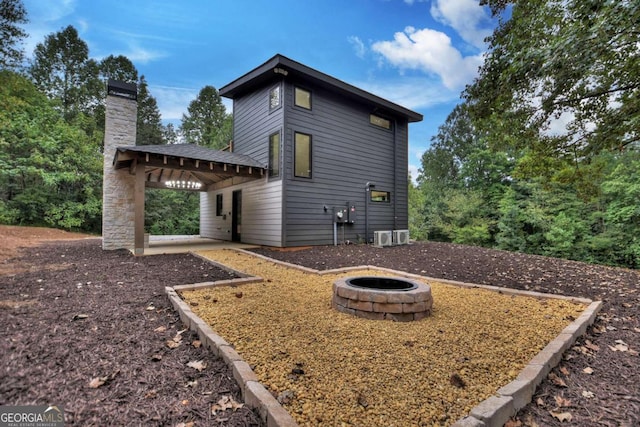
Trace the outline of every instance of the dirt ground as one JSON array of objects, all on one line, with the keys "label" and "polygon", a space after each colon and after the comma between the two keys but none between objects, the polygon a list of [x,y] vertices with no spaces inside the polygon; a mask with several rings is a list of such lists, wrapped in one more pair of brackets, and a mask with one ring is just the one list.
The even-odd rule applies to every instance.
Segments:
[{"label": "dirt ground", "polygon": [[[164,286],[225,279],[230,274],[190,254],[134,257],[127,251],[102,251],[99,239],[45,229],[0,226],[0,317],[3,339],[0,343],[0,405],[53,403],[64,407],[69,425],[206,425],[247,426],[260,425],[257,416],[246,408],[218,410],[216,405],[223,397],[241,403],[239,388],[224,363],[196,345],[196,336],[182,328],[164,293]],[[432,277],[601,299],[605,306],[595,322],[538,389],[533,401],[510,422],[510,426],[640,426],[640,323],[637,315],[640,304],[640,272],[451,244],[427,242],[384,249],[361,245],[315,247],[297,251],[257,250],[272,257],[318,269],[327,269],[350,265],[377,265]]]},{"label": "dirt ground", "polygon": [[0,342],[0,405],[55,404],[64,409],[67,425],[96,426],[114,425],[179,426],[261,426],[258,416],[246,408],[220,410],[215,405],[224,398],[227,407],[234,402],[242,403],[240,390],[226,364],[200,346],[195,334],[184,330],[164,293],[164,286],[228,279],[231,274],[189,254],[134,257],[127,251],[102,251],[100,239],[45,229],[0,226],[0,238],[2,250],[0,285],[0,323],[3,338]]}]

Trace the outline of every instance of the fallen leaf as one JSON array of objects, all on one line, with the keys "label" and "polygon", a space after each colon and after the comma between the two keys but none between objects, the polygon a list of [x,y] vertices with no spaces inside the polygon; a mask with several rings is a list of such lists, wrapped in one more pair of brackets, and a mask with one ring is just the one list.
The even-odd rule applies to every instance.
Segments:
[{"label": "fallen leaf", "polygon": [[451,375],[450,379],[450,383],[456,387],[459,388],[465,388],[466,384],[464,380],[456,373],[455,373]]},{"label": "fallen leaf", "polygon": [[233,411],[243,407],[243,404],[236,402],[231,396],[227,395],[228,396],[222,396],[218,402],[211,407],[211,413],[215,416],[217,411],[223,411],[227,409],[233,409]]},{"label": "fallen leaf", "polygon": [[192,342],[192,346],[195,348],[200,348],[202,344],[201,341],[197,340],[195,340]]},{"label": "fallen leaf", "polygon": [[558,396],[554,396],[554,398],[558,407],[565,407],[572,406],[572,404],[570,400],[566,399],[562,396],[556,395]]},{"label": "fallen leaf", "polygon": [[206,367],[206,363],[202,360],[198,361],[192,361],[187,363],[187,367],[188,366],[197,370],[200,371],[204,370]]},{"label": "fallen leaf", "polygon": [[544,400],[541,398],[537,398],[536,403],[538,406],[542,407],[546,406]]},{"label": "fallen leaf", "polygon": [[366,409],[369,405],[368,401],[365,395],[361,393],[359,393],[357,399],[357,403],[361,406]]},{"label": "fallen leaf", "polygon": [[154,332],[165,332],[167,328],[165,326],[161,326],[155,329],[154,328]]},{"label": "fallen leaf", "polygon": [[181,403],[183,406],[187,406],[189,404],[189,400],[185,399],[186,400],[182,400]]},{"label": "fallen leaf", "polygon": [[193,421],[191,421],[186,423],[182,422],[175,425],[177,426],[174,427],[193,427],[195,425]]},{"label": "fallen leaf", "polygon": [[291,390],[286,390],[282,392],[277,396],[277,401],[282,404],[285,405],[291,402],[295,397],[295,393]]},{"label": "fallen leaf", "polygon": [[198,384],[197,380],[192,380],[194,381],[190,381],[186,383],[186,387],[194,387]]},{"label": "fallen leaf", "polygon": [[166,343],[167,347],[171,348],[172,349],[177,348],[180,344],[180,342],[176,342],[173,340],[167,340]]},{"label": "fallen leaf", "polygon": [[152,311],[156,309],[151,303],[150,305],[149,305],[144,309],[147,311]]},{"label": "fallen leaf", "polygon": [[535,420],[533,418],[531,414],[528,414],[525,418],[525,425],[528,427],[539,427],[539,426]]},{"label": "fallen leaf", "polygon": [[105,377],[96,377],[91,380],[89,384],[89,387],[92,388],[98,388],[106,383],[108,376],[103,376]]},{"label": "fallen leaf", "polygon": [[609,346],[610,349],[615,352],[618,351],[622,352],[626,352],[629,350],[627,345],[623,344],[617,344],[614,346]]},{"label": "fallen leaf", "polygon": [[243,294],[242,292],[238,292],[234,294],[236,295],[235,296],[238,298],[242,298]]},{"label": "fallen leaf", "polygon": [[593,392],[584,390],[581,394],[582,394],[582,396],[588,399],[591,398],[595,397],[595,396]]},{"label": "fallen leaf", "polygon": [[594,351],[598,351],[600,347],[594,344],[589,340],[585,340],[585,347],[589,349]]},{"label": "fallen leaf", "polygon": [[162,360],[162,355],[160,354],[155,354],[151,356],[151,360],[154,361],[158,361]]},{"label": "fallen leaf", "polygon": [[72,321],[78,320],[85,319],[89,317],[87,314],[77,314],[73,316]]},{"label": "fallen leaf", "polygon": [[566,376],[570,375],[569,374],[569,370],[565,367],[562,367],[559,369],[562,374]]},{"label": "fallen leaf", "polygon": [[504,427],[522,427],[523,423],[519,420],[509,419],[504,425]]},{"label": "fallen leaf", "polygon": [[554,373],[550,373],[549,375],[549,379],[550,379],[552,383],[560,387],[568,387],[566,383],[559,377],[555,374]]},{"label": "fallen leaf", "polygon": [[592,368],[591,367],[587,367],[583,369],[582,372],[586,374],[590,374],[589,375],[593,373],[594,372]]},{"label": "fallen leaf", "polygon": [[549,411],[552,416],[562,422],[566,421],[571,423],[572,417],[571,413],[567,412],[557,413],[558,412]]},{"label": "fallen leaf", "polygon": [[640,333],[640,328],[634,327],[633,330],[638,333]]}]

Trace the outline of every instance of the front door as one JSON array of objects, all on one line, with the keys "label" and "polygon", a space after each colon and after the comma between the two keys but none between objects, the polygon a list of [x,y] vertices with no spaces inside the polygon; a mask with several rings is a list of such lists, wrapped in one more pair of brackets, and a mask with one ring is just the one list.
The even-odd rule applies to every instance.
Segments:
[{"label": "front door", "polygon": [[241,213],[242,207],[242,194],[241,190],[237,190],[232,192],[232,241],[239,242],[241,241],[241,231],[242,217]]}]

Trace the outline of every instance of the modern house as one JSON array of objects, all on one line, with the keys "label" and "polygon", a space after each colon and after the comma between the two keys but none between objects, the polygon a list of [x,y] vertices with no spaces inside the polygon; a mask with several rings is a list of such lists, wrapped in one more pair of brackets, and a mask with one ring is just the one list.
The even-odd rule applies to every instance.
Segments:
[{"label": "modern house", "polygon": [[[120,110],[135,101],[132,89],[112,81],[109,88],[105,144],[105,204],[114,186],[107,183],[108,176],[128,175],[132,193],[144,191],[144,187],[162,186],[201,192],[200,233],[202,237],[278,247],[332,244],[348,240],[354,242],[372,242],[377,230],[406,230],[408,226],[408,124],[422,120],[422,115],[280,55],[276,56],[220,89],[219,94],[233,100],[234,135],[231,152],[215,151],[192,145],[138,146],[127,136],[110,135],[109,124],[122,119]],[[116,205],[133,202],[135,209],[124,222],[134,222],[135,249],[142,242],[143,224],[144,196],[125,195]],[[113,221],[108,218],[103,224],[103,233]]]}]

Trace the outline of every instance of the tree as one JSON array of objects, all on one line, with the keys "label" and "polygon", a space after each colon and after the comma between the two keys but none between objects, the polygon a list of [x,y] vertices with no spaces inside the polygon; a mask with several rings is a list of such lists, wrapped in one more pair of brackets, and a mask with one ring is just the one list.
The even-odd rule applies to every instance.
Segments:
[{"label": "tree", "polygon": [[126,57],[122,55],[116,56],[110,55],[99,62],[100,75],[103,81],[106,81],[110,79],[121,81],[128,83],[137,83],[138,79],[138,71],[132,62]]},{"label": "tree", "polygon": [[0,128],[0,221],[11,224],[40,225],[97,232],[100,228],[102,157],[98,149],[100,142],[95,135],[89,135],[82,129],[86,126],[81,120],[93,121],[80,113],[71,124],[67,123],[46,97],[32,83],[22,76],[8,71],[0,71],[0,123],[4,123]]},{"label": "tree", "polygon": [[[564,156],[576,160],[595,155],[602,150],[618,149],[640,140],[640,51],[637,47],[640,17],[640,3],[631,1],[534,0],[525,2],[514,2],[509,20],[503,20],[490,39],[490,51],[476,81],[466,90],[465,95],[477,124],[496,131],[497,122],[507,123],[500,134],[511,136],[510,142],[523,147],[531,141],[527,138],[519,138],[521,133],[534,134],[548,146],[552,146],[555,156]],[[488,1],[497,14],[507,6],[505,1]]]},{"label": "tree", "polygon": [[51,99],[57,101],[65,118],[69,121],[79,112],[90,113],[103,101],[100,99],[102,84],[99,79],[99,68],[97,63],[88,57],[89,53],[87,44],[79,38],[77,30],[73,26],[69,26],[59,32],[46,36],[45,41],[36,46],[32,63],[29,69],[29,73],[37,87]]},{"label": "tree", "polygon": [[28,23],[27,14],[21,0],[0,0],[0,69],[14,69],[22,63],[24,57],[24,53],[20,45],[22,41],[28,34],[18,25]]},{"label": "tree", "polygon": [[181,132],[186,142],[217,149],[221,149],[227,146],[231,140],[231,117],[227,114],[218,91],[213,86],[206,86],[200,90],[197,98],[188,105],[188,114],[183,114],[181,128]]},{"label": "tree", "polygon": [[148,85],[144,76],[141,76],[138,83],[138,99],[137,122],[136,145],[157,145],[165,143],[163,129],[160,112],[155,98],[150,93],[148,89]]}]

